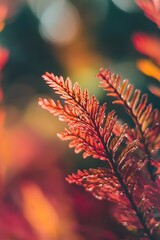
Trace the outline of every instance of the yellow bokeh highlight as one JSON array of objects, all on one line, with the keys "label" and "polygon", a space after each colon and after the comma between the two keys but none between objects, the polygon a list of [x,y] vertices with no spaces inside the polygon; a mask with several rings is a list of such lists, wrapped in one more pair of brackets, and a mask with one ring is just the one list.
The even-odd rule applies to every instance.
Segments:
[{"label": "yellow bokeh highlight", "polygon": [[48,200],[45,196],[41,190],[36,184],[30,184],[23,185],[21,191],[22,191],[23,203],[23,212],[25,217],[37,233],[39,237],[39,239],[44,240],[50,240],[55,239],[53,240],[59,239],[60,226],[59,219],[57,213],[55,209]]},{"label": "yellow bokeh highlight", "polygon": [[142,59],[137,61],[137,66],[139,70],[148,76],[152,77],[158,80],[159,82],[160,80],[160,67],[156,66],[152,61],[146,59]]},{"label": "yellow bokeh highlight", "polygon": [[0,109],[0,134],[1,138],[0,151],[0,160],[1,158],[0,167],[0,172],[2,179],[3,179],[6,174],[7,169],[9,168],[10,162],[11,153],[13,152],[13,144],[9,136],[10,134],[4,127],[5,117],[6,119],[6,114],[4,110],[2,109]]},{"label": "yellow bokeh highlight", "polygon": [[5,27],[5,22],[0,22],[0,32],[2,32]]},{"label": "yellow bokeh highlight", "polygon": [[37,98],[30,102],[23,116],[23,122],[34,129],[35,130],[41,135],[45,137],[52,138],[52,140],[55,135],[57,141],[57,135],[56,137],[57,132],[61,132],[65,124],[59,121],[46,111],[42,110],[38,104],[38,96]]}]

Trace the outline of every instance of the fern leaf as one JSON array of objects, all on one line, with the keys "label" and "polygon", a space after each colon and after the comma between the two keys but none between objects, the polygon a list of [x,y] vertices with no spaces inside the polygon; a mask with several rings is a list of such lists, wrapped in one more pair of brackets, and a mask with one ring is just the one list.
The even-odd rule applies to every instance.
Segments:
[{"label": "fern leaf", "polygon": [[[126,196],[124,190],[119,182],[118,178],[114,175],[113,171],[110,170],[106,168],[99,168],[97,169],[82,170],[84,171],[77,170],[79,171],[76,174],[74,173],[68,176],[66,179],[70,184],[74,183],[78,185],[83,186],[87,191],[91,192],[93,196],[100,200],[108,200],[112,202],[116,203],[120,206],[119,207],[116,211],[115,216],[120,222],[130,230],[135,231],[138,233],[139,231],[143,232],[143,228],[142,224],[138,220],[137,214],[135,210],[133,210],[133,207],[131,203]],[[140,204],[139,207],[144,214],[144,215],[148,214],[148,209],[147,211],[146,207],[144,203],[144,208],[140,207]],[[142,213],[139,211],[138,213],[139,217],[143,219]],[[148,225],[149,228],[152,225]],[[147,228],[146,224],[145,227]]]},{"label": "fern leaf", "polygon": [[125,108],[130,115],[134,122],[140,134],[140,137],[143,139],[145,135],[145,131],[146,131],[149,124],[153,126],[157,125],[157,123],[159,124],[158,120],[155,116],[158,114],[158,110],[152,110],[152,106],[151,104],[147,105],[147,95],[143,94],[141,98],[140,96],[141,92],[138,90],[133,91],[133,85],[129,84],[128,85],[128,80],[124,80],[121,84],[121,80],[120,76],[112,73],[110,71],[101,69],[99,75],[98,73],[98,77],[100,80],[100,87],[109,92],[107,95],[110,94],[110,89],[112,89],[112,94],[114,91],[114,97],[118,100],[114,100],[113,103],[119,104],[123,104]]},{"label": "fern leaf", "polygon": [[39,99],[39,104],[43,108],[47,110],[56,116],[59,116],[59,119],[68,123],[70,129],[58,135],[62,139],[70,139],[75,141],[70,143],[70,147],[75,147],[76,152],[84,151],[84,157],[92,155],[94,157],[99,158],[105,160],[107,159],[106,153],[104,148],[104,144],[102,144],[102,137],[106,145],[112,135],[113,128],[117,121],[114,110],[105,117],[106,103],[99,107],[99,102],[94,96],[90,98],[87,90],[82,92],[78,84],[76,82],[71,89],[71,84],[68,78],[65,82],[62,77],[58,78],[53,75],[47,73],[44,78],[47,83],[64,99],[66,104],[64,106],[58,101],[43,99]]},{"label": "fern leaf", "polygon": [[152,159],[152,154],[153,150],[157,150],[156,146],[159,146],[159,138],[158,138],[160,131],[160,121],[159,114],[158,110],[152,110],[152,104],[147,105],[147,95],[145,94],[141,95],[140,89],[133,91],[133,85],[129,84],[127,79],[122,82],[120,76],[112,73],[107,70],[101,69],[99,74],[97,75],[100,80],[100,85],[104,90],[108,91],[108,96],[110,93],[117,99],[112,102],[118,104],[122,104],[134,122],[136,126],[136,132],[133,134],[138,137],[147,156],[148,160],[148,169],[150,169],[151,178],[154,179],[151,169],[150,163]]},{"label": "fern leaf", "polygon": [[119,183],[117,178],[113,175],[112,171],[106,168],[96,168],[98,169],[94,169],[84,170],[82,171],[78,170],[77,174],[73,174],[68,176],[66,179],[69,183],[75,183],[84,187],[85,187],[86,190],[91,192],[95,197],[101,200],[104,199],[117,203],[126,207],[126,208],[130,208],[130,204],[128,200],[124,194],[122,189]]},{"label": "fern leaf", "polygon": [[140,235],[139,233],[141,233],[141,237],[142,235],[143,237],[143,239],[148,240],[148,237],[144,238],[143,233],[143,229],[139,221],[137,221],[137,215],[136,217],[135,212],[131,209],[125,209],[127,208],[120,207],[120,209],[119,207],[115,213],[114,211],[114,214],[115,218],[119,219],[119,223],[120,222],[129,230],[136,233],[136,239],[142,239],[137,235]]},{"label": "fern leaf", "polygon": [[159,189],[155,188],[157,187],[153,185],[153,186],[146,185],[145,187],[144,185],[144,190],[142,194],[140,203],[139,204],[139,208],[144,214],[146,223],[148,227],[151,231],[153,235],[157,239],[159,239],[160,237],[160,220],[159,222],[160,216],[160,194]]},{"label": "fern leaf", "polygon": [[[73,86],[69,78],[65,79],[56,77],[52,74],[46,73],[44,78],[48,85],[52,87],[55,92],[64,100],[64,104],[58,101],[43,99],[38,100],[41,107],[47,110],[54,115],[59,117],[60,120],[67,122],[68,126],[64,131],[65,132],[59,134],[59,137],[64,140],[71,140],[70,147],[74,147],[76,153],[83,151],[83,157],[90,156],[104,160],[109,164],[108,169],[93,169],[81,171],[68,177],[67,180],[71,183],[75,183],[84,186],[86,190],[91,191],[93,195],[100,199],[108,199],[116,202],[133,214],[139,223],[134,227],[136,228],[140,225],[144,233],[148,238],[153,240],[151,233],[145,222],[145,219],[141,210],[137,208],[137,198],[135,198],[135,185],[137,188],[138,173],[143,167],[145,163],[141,161],[141,156],[133,153],[139,147],[139,142],[136,140],[127,145],[125,141],[128,129],[126,124],[116,130],[117,122],[117,117],[114,110],[107,115],[106,114],[106,104],[100,105],[95,96],[89,97],[89,94],[87,90],[82,91],[76,82]],[[138,99],[139,93],[138,91],[132,99],[132,111],[137,109],[135,106]],[[125,89],[126,82],[125,82],[120,90],[121,95]],[[143,114],[147,115],[150,110],[144,110]],[[142,192],[139,187],[138,196],[140,196]],[[118,86],[120,79],[116,81],[117,86]],[[118,135],[114,136],[116,131],[118,131]],[[130,97],[128,93],[126,100]]]}]

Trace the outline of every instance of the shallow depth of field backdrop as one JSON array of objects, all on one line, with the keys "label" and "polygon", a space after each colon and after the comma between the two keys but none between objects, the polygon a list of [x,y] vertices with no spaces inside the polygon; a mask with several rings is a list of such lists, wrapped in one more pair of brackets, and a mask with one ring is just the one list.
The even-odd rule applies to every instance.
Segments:
[{"label": "shallow depth of field backdrop", "polygon": [[[159,99],[151,92],[155,92],[150,85],[158,86],[160,71],[148,58],[137,51],[133,45],[141,34],[158,38],[160,34],[158,27],[145,17],[134,1],[124,0],[23,0],[0,0],[0,217],[0,240],[103,240],[124,239],[127,235],[127,230],[118,224],[113,217],[113,213],[116,209],[115,205],[104,201],[99,201],[79,187],[70,185],[65,181],[65,177],[78,168],[80,169],[105,165],[101,161],[88,158],[83,160],[81,154],[75,155],[72,149],[68,149],[68,144],[59,140],[56,135],[58,131],[61,131],[64,125],[38,106],[38,97],[53,96],[53,92],[44,82],[41,77],[46,71],[51,72],[57,75],[69,76],[73,81],[77,81],[83,88],[88,88],[91,94],[96,95],[103,103],[106,99],[105,95],[98,87],[98,81],[96,77],[100,67],[110,68],[113,72],[121,74],[123,78],[129,78],[136,88],[140,88],[142,92],[148,93],[149,101],[153,103],[154,107],[159,107]],[[121,108],[116,106],[117,112],[128,120]],[[107,107],[112,110],[110,98]],[[147,48],[145,44],[140,47],[145,50]]]}]

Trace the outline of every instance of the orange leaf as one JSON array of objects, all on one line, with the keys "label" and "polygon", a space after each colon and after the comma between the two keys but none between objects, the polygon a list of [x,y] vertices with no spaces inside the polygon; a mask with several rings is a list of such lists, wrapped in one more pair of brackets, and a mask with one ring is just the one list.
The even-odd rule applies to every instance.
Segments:
[{"label": "orange leaf", "polygon": [[49,239],[53,238],[54,239],[58,239],[60,223],[59,225],[59,219],[56,211],[54,208],[47,199],[41,190],[36,184],[31,183],[29,184],[24,184],[21,189],[22,190],[23,204],[23,212],[25,217],[31,225],[41,238],[39,239]]},{"label": "orange leaf", "polygon": [[137,65],[138,69],[148,76],[152,77],[158,80],[159,82],[160,80],[160,67],[157,66],[149,60],[145,59],[142,59],[137,61]]}]

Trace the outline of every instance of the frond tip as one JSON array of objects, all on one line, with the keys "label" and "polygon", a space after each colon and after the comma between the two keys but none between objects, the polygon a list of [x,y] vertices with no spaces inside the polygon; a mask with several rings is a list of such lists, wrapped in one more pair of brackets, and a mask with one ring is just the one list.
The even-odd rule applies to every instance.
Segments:
[{"label": "frond tip", "polygon": [[61,103],[59,100],[55,101],[51,99],[39,99],[39,105],[43,108],[47,110],[55,116],[58,116],[61,121],[67,122],[69,129],[65,129],[63,133],[58,134],[59,137],[64,140],[71,140],[70,147],[74,147],[77,154],[81,151],[84,151],[83,157],[91,156],[103,160],[107,160],[108,157],[106,153],[105,146],[108,146],[110,140],[113,135],[113,130],[115,125],[117,121],[117,116],[115,116],[115,111],[111,111],[106,117],[106,103],[101,106],[95,96],[89,97],[88,90],[81,91],[80,86],[76,83],[72,86],[71,82],[68,78],[65,82],[61,76],[60,78],[56,77],[52,74],[47,73],[44,77],[45,80],[55,91],[58,94],[64,99],[65,103]]},{"label": "frond tip", "polygon": [[133,85],[128,83],[128,79],[127,81],[126,79],[122,81],[120,76],[117,74],[112,73],[108,70],[101,69],[99,75],[98,73],[98,77],[100,80],[100,87],[101,87],[108,92],[107,95],[110,96],[117,98],[113,102],[113,104],[119,104],[124,105],[125,108],[135,123],[138,129],[143,133],[144,133],[147,128],[151,118],[151,114],[153,114],[152,108],[151,104],[147,105],[147,95],[143,94],[141,98],[141,91],[137,89],[134,92],[134,88]]},{"label": "frond tip", "polygon": [[128,83],[126,79],[122,81],[120,76],[111,72],[108,70],[101,69],[98,75],[97,75],[100,80],[100,87],[101,87],[108,92],[107,95],[116,98],[116,100],[113,100],[113,104],[118,104],[123,105],[125,109],[135,124],[135,129],[133,130],[134,134],[133,135],[135,138],[132,139],[138,138],[147,157],[148,161],[148,168],[150,172],[152,181],[154,177],[152,173],[151,160],[152,162],[152,154],[154,150],[157,151],[157,147],[159,144],[159,138],[158,138],[160,131],[160,115],[157,109],[152,109],[152,104],[147,104],[147,94],[141,95],[141,91],[137,89],[135,91],[133,85]]}]

